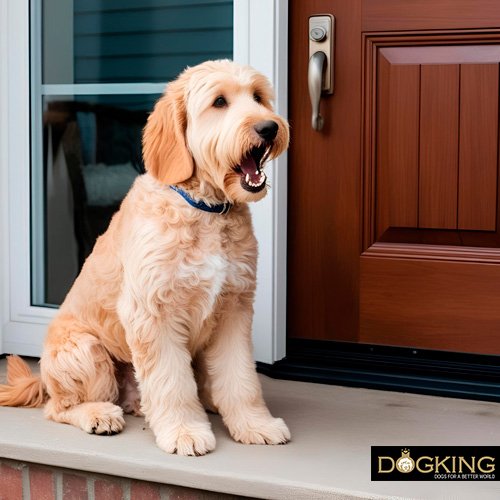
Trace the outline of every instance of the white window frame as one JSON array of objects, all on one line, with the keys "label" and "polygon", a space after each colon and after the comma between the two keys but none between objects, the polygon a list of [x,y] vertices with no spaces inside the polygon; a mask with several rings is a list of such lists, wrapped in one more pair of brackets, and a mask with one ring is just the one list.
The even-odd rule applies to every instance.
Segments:
[{"label": "white window frame", "polygon": [[[0,258],[0,352],[39,356],[48,322],[57,313],[55,308],[31,306],[30,156],[37,153],[30,150],[30,97],[29,0],[9,0],[0,4]],[[258,281],[253,332],[256,360],[271,363],[285,357],[286,327],[286,246],[287,200],[287,160],[285,154],[267,166],[268,178],[273,188],[265,199],[252,207],[254,225],[259,245]],[[287,44],[288,0],[234,0],[234,60],[243,64],[250,64],[267,76],[276,89],[277,96],[276,109],[285,119],[287,115]],[[158,84],[120,84],[122,93],[142,93],[148,85],[152,94],[162,90]],[[52,85],[44,89],[45,93],[74,94],[74,86]],[[102,93],[102,85],[79,85],[78,94]]]}]

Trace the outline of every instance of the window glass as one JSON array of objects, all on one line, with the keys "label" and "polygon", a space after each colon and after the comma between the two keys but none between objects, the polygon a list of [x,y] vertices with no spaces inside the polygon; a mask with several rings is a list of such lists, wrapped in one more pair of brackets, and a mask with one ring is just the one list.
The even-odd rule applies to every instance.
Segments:
[{"label": "window glass", "polygon": [[43,47],[43,84],[151,82],[163,82],[171,80],[187,66],[195,65],[207,59],[232,58],[233,20],[233,1],[211,0],[44,0],[42,9],[43,27],[42,33]]}]

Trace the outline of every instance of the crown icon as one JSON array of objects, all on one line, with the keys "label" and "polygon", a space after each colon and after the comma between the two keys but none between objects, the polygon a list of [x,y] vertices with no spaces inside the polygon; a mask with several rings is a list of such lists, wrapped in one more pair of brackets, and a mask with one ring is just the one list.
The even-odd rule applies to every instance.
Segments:
[{"label": "crown icon", "polygon": [[410,455],[410,449],[407,449],[405,448],[401,450],[402,452],[402,457],[409,457]]}]

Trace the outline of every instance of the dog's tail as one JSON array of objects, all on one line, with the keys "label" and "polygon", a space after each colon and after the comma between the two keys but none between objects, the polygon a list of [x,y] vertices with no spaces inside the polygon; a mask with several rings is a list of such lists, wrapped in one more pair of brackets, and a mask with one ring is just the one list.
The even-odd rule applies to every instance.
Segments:
[{"label": "dog's tail", "polygon": [[42,381],[41,376],[35,376],[31,371],[27,363],[18,356],[12,355],[7,357],[7,377],[8,385],[0,385],[0,406],[21,407],[31,408],[42,407],[46,399],[46,392]]}]

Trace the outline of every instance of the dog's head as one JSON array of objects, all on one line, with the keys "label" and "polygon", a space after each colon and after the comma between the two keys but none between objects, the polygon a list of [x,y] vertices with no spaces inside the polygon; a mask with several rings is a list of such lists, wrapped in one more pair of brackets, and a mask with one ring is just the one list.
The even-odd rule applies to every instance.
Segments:
[{"label": "dog's head", "polygon": [[242,66],[227,60],[206,62],[186,70],[174,81],[169,83],[163,96],[156,104],[144,130],[143,147],[145,166],[149,173],[165,184],[178,184],[195,178],[199,185],[208,185],[220,192],[231,202],[257,201],[265,196],[267,189],[267,178],[263,168],[265,162],[280,155],[287,148],[289,140],[288,123],[274,112],[272,104],[275,95],[267,78],[248,66]]}]

